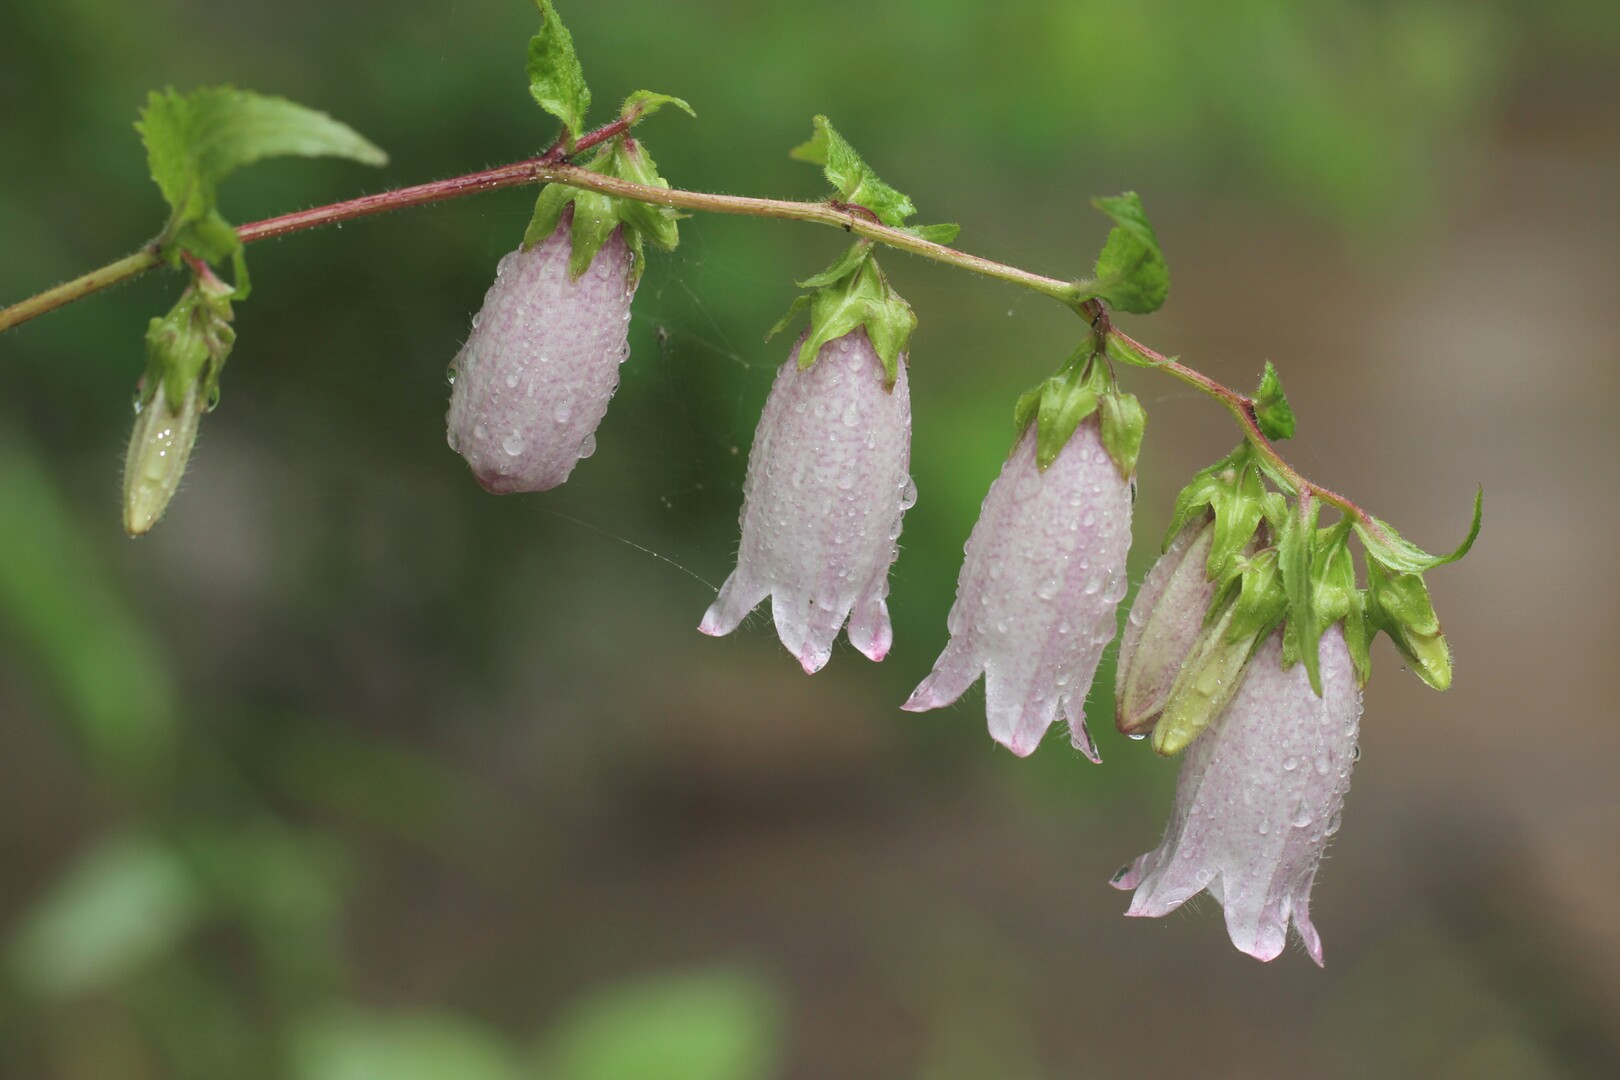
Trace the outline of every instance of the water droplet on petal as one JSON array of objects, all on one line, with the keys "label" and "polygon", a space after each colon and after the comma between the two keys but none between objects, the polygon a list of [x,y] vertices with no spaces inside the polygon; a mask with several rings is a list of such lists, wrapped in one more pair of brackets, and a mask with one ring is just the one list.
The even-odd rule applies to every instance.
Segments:
[{"label": "water droplet on petal", "polygon": [[561,424],[566,423],[570,418],[572,414],[572,406],[570,401],[565,399],[556,406],[553,415],[556,423]]},{"label": "water droplet on petal", "polygon": [[515,432],[505,437],[502,442],[502,449],[510,456],[515,457],[522,453],[526,442],[523,437]]},{"label": "water droplet on petal", "polygon": [[596,449],[596,439],[594,433],[586,435],[579,445],[578,452],[578,457],[583,460],[593,455]]}]

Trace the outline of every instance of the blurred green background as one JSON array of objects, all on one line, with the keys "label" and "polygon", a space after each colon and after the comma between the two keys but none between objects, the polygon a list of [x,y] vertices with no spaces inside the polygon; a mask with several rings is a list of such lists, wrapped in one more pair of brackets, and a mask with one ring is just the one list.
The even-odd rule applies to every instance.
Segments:
[{"label": "blurred green background", "polygon": [[[255,295],[238,308],[239,341],[176,505],[151,537],[131,543],[119,531],[119,475],[146,320],[171,304],[178,279],[154,274],[0,338],[0,1076],[60,1080],[910,1077],[1576,1077],[1620,1072],[1620,809],[1614,484],[1620,380],[1620,7],[1603,0],[1238,1],[561,2],[604,118],[626,92],[645,87],[687,97],[700,119],[664,112],[643,133],[672,183],[702,190],[815,198],[820,175],[786,157],[821,111],[932,221],[961,221],[961,247],[1059,277],[1083,274],[1105,231],[1086,197],[1133,187],[1143,195],[1173,268],[1171,303],[1131,332],[1237,386],[1277,361],[1302,424],[1291,458],[1436,550],[1459,538],[1475,483],[1486,485],[1486,529],[1473,555],[1430,580],[1457,657],[1456,689],[1435,696],[1377,646],[1355,789],[1313,900],[1329,963],[1320,973],[1296,949],[1266,966],[1235,953],[1207,899],[1161,921],[1125,920],[1107,875],[1159,838],[1175,768],[1112,733],[1107,660],[1093,699],[1104,766],[1086,764],[1058,736],[1026,762],[990,747],[978,701],[922,717],[896,709],[941,648],[962,544],[1009,441],[1011,402],[1070,352],[1078,327],[1058,306],[896,254],[884,263],[921,318],[912,347],[917,485],[892,582],[897,648],[877,667],[842,646],[826,672],[804,678],[759,614],[731,639],[702,639],[693,628],[734,555],[741,479],[757,410],[788,345],[761,335],[842,242],[834,232],[766,220],[692,219],[676,255],[654,257],[636,302],[632,357],[592,458],[547,496],[487,497],[444,443],[445,372],[501,256],[521,238],[534,192],[512,190],[252,247]],[[236,222],[531,156],[554,132],[525,94],[522,56],[537,17],[528,3],[11,0],[0,11],[0,302],[10,302],[138,247],[165,214],[131,125],[148,89],[229,81],[331,111],[394,155],[381,174],[339,162],[269,161],[230,179],[221,201]],[[1150,412],[1133,571],[1145,571],[1182,479],[1236,441],[1229,419],[1167,380],[1126,374]]]}]

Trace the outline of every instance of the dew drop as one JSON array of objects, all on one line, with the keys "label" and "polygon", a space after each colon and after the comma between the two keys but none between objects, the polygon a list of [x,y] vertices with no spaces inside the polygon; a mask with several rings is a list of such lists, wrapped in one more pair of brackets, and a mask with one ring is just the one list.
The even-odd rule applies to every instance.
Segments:
[{"label": "dew drop", "polygon": [[594,433],[586,435],[579,445],[578,452],[578,459],[584,459],[593,455],[596,450],[596,439]]},{"label": "dew drop", "polygon": [[523,437],[515,432],[505,437],[502,442],[502,449],[510,456],[515,457],[522,453],[526,442]]},{"label": "dew drop", "polygon": [[1127,737],[1134,741],[1143,741],[1147,736],[1143,733],[1130,733]]},{"label": "dew drop", "polygon": [[1290,756],[1283,761],[1282,768],[1286,771],[1293,771],[1297,768],[1298,764],[1297,758]]},{"label": "dew drop", "polygon": [[557,405],[553,413],[554,420],[559,424],[566,423],[570,418],[572,414],[572,406],[570,401],[565,399]]},{"label": "dew drop", "polygon": [[506,386],[510,389],[514,389],[519,385],[520,375],[516,370],[508,373],[505,379]]},{"label": "dew drop", "polygon": [[486,439],[488,435],[487,427],[484,424],[480,423],[474,426],[473,435],[475,440],[482,441]]}]

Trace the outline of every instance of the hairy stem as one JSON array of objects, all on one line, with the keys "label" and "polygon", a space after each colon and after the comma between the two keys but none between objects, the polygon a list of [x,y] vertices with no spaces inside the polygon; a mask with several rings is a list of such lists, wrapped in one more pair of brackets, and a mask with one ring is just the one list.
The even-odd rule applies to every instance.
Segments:
[{"label": "hairy stem", "polygon": [[[567,158],[626,132],[635,118],[622,118],[579,137],[570,146],[563,137],[540,157],[470,174],[375,194],[243,225],[235,231],[245,244],[371,215],[509,187],[540,183],[559,183],[612,196],[680,209],[826,224],[903,251],[1040,293],[1064,304],[1091,321],[1100,334],[1111,334],[1153,366],[1218,401],[1232,413],[1259,454],[1301,495],[1313,494],[1363,524],[1375,525],[1370,516],[1348,498],[1313,483],[1288,464],[1258,426],[1253,400],[1200,372],[1146,347],[1109,325],[1107,312],[1098,300],[1083,300],[1080,286],[979,257],[882,224],[864,207],[832,202],[806,202],[715,194],[650,186],[603,175],[569,163]],[[163,260],[155,242],[124,258],[0,311],[0,332],[161,265]]]}]

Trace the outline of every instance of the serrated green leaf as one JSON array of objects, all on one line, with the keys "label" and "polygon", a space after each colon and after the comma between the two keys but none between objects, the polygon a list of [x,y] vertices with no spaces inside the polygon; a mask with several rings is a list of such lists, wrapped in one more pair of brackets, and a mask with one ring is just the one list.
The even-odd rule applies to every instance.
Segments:
[{"label": "serrated green leaf", "polygon": [[793,158],[821,166],[838,199],[843,202],[860,205],[873,212],[884,225],[902,227],[905,219],[917,212],[910,198],[882,181],[832,126],[826,116],[814,117],[814,132],[809,140],[789,152]]},{"label": "serrated green leaf", "polygon": [[683,99],[669,95],[640,89],[628,96],[621,107],[620,116],[633,126],[657,112],[666,104],[675,106],[692,117],[696,117],[695,110]]},{"label": "serrated green leaf", "polygon": [[558,16],[550,0],[535,0],[542,19],[541,29],[531,38],[528,48],[527,72],[531,95],[538,104],[562,123],[568,134],[568,142],[582,132],[591,97],[573,46],[571,35]]},{"label": "serrated green leaf", "polygon": [[1477,490],[1470,529],[1463,542],[1451,553],[1441,556],[1433,556],[1406,540],[1388,523],[1376,518],[1371,518],[1371,527],[1359,521],[1355,523],[1355,530],[1366,550],[1369,561],[1375,561],[1394,572],[1419,573],[1460,560],[1468,553],[1477,537],[1482,523],[1482,501],[1483,491],[1481,487]]},{"label": "serrated green leaf", "polygon": [[907,226],[904,230],[922,239],[947,246],[954,242],[960,232],[960,225],[952,223],[917,226]]},{"label": "serrated green leaf", "polygon": [[1322,694],[1318,645],[1322,629],[1318,624],[1315,581],[1317,525],[1321,504],[1313,497],[1308,495],[1300,498],[1285,519],[1278,537],[1278,564],[1288,602],[1287,630],[1284,661],[1288,663],[1290,651],[1305,666],[1312,688],[1318,696]]},{"label": "serrated green leaf", "polygon": [[167,261],[178,266],[180,250],[187,250],[213,264],[230,257],[236,265],[238,299],[247,294],[247,280],[239,238],[217,209],[217,185],[235,169],[270,156],[336,156],[374,165],[386,164],[387,155],[352,129],[325,114],[280,98],[223,86],[203,88],[184,96],[171,89],[150,94],[137,126],[146,147],[151,174],[172,210],[158,242]]},{"label": "serrated green leaf", "polygon": [[830,265],[822,271],[808,278],[795,282],[800,288],[809,289],[832,285],[854,272],[868,256],[873,246],[873,241],[863,238],[858,240],[848,248]]},{"label": "serrated green leaf", "polygon": [[1257,422],[1263,434],[1273,441],[1291,438],[1295,431],[1295,417],[1287,400],[1278,374],[1272,362],[1267,360],[1259,387],[1254,402]]},{"label": "serrated green leaf", "polygon": [[1134,475],[1143,439],[1146,420],[1146,413],[1134,395],[1115,391],[1102,395],[1100,402],[1101,437],[1104,446],[1123,476],[1127,479]]},{"label": "serrated green leaf", "polygon": [[1093,281],[1088,284],[1085,298],[1100,298],[1118,310],[1140,314],[1152,313],[1162,306],[1169,289],[1168,267],[1136,192],[1127,192],[1118,196],[1093,198],[1092,204],[1116,222],[1096,262]]}]

